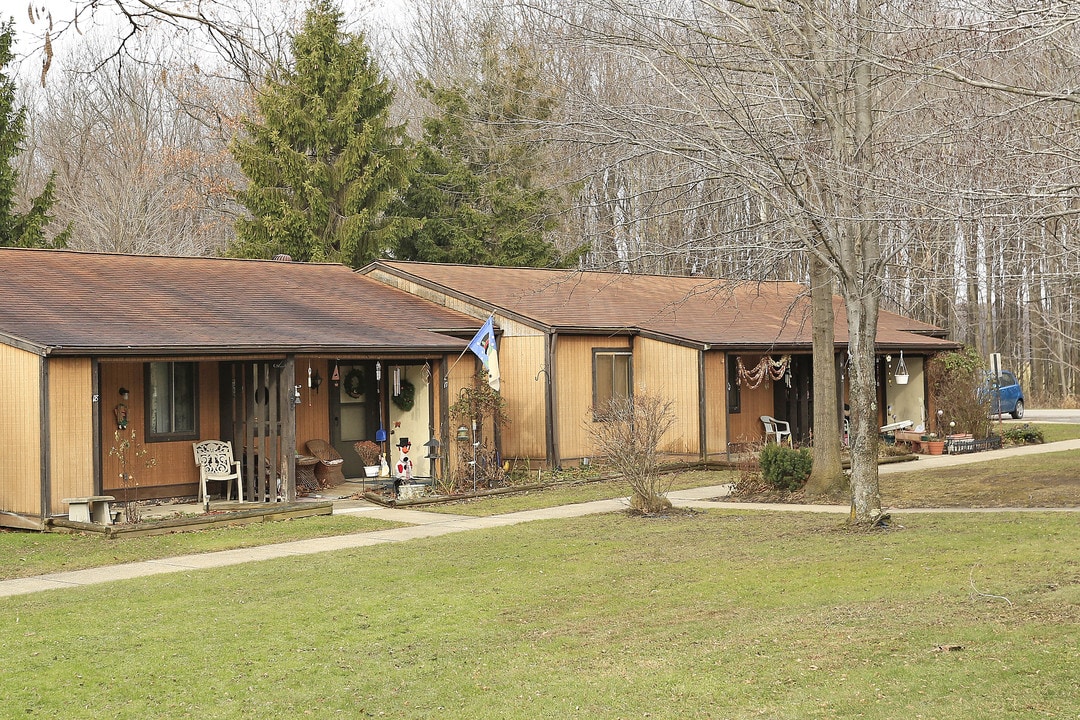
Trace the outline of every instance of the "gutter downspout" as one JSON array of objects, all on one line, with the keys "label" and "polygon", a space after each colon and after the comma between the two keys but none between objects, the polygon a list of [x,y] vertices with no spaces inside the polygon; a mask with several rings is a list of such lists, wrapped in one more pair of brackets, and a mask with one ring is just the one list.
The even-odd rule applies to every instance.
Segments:
[{"label": "gutter downspout", "polygon": [[555,381],[556,375],[555,360],[558,335],[556,332],[550,332],[545,335],[545,364],[547,368],[545,394],[545,428],[547,461],[552,472],[561,464],[559,454],[559,445],[557,429],[557,407],[555,401]]},{"label": "gutter downspout", "polygon": [[50,431],[51,417],[49,411],[49,379],[48,356],[43,356],[40,361],[39,370],[39,441],[40,451],[39,455],[40,471],[39,479],[40,487],[40,516],[43,523],[49,516],[49,508],[51,492],[50,441]]},{"label": "gutter downspout", "polygon": [[103,495],[103,473],[102,454],[103,432],[101,392],[100,383],[100,364],[98,358],[91,357],[91,369],[92,399],[95,410],[92,414],[92,446],[94,450],[92,465],[94,494]]},{"label": "gutter downspout", "polygon": [[698,363],[698,378],[699,400],[698,406],[699,422],[699,458],[702,462],[706,462],[708,458],[707,435],[707,403],[705,359],[705,354],[708,349],[707,345],[699,350]]}]

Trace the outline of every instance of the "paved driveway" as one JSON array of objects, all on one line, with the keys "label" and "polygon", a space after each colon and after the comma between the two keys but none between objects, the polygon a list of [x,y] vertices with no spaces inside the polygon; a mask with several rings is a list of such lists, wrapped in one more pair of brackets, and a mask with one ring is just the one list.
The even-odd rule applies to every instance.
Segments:
[{"label": "paved driveway", "polygon": [[[1025,407],[1023,422],[1073,423],[1080,424],[1080,409],[1034,409],[1029,407]],[[1006,417],[1007,422],[1012,420],[1006,416]]]}]

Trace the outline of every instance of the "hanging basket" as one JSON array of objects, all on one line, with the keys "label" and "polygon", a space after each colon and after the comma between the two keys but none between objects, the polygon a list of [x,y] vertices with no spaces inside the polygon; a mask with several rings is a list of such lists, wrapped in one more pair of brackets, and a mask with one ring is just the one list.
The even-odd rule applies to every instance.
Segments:
[{"label": "hanging basket", "polygon": [[900,354],[899,362],[895,371],[895,380],[898,385],[904,385],[908,384],[909,378],[909,373],[903,357],[903,350]]}]

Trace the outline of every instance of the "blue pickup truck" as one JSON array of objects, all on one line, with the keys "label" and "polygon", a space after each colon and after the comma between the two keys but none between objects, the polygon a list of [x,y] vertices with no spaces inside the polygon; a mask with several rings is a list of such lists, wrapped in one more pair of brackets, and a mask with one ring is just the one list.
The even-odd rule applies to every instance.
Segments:
[{"label": "blue pickup truck", "polygon": [[1014,373],[1010,371],[1002,371],[996,382],[992,376],[988,376],[986,391],[990,398],[990,415],[1000,415],[1009,414],[1015,419],[1021,419],[1024,414],[1024,397],[1022,389]]}]

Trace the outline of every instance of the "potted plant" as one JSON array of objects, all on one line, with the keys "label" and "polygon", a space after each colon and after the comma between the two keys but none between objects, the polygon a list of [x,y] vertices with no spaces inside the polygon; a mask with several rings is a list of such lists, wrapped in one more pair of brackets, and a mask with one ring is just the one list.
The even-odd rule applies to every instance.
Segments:
[{"label": "potted plant", "polygon": [[368,440],[355,442],[354,448],[363,463],[366,477],[372,478],[378,476],[380,467],[379,457],[380,455],[380,448],[375,442]]}]

